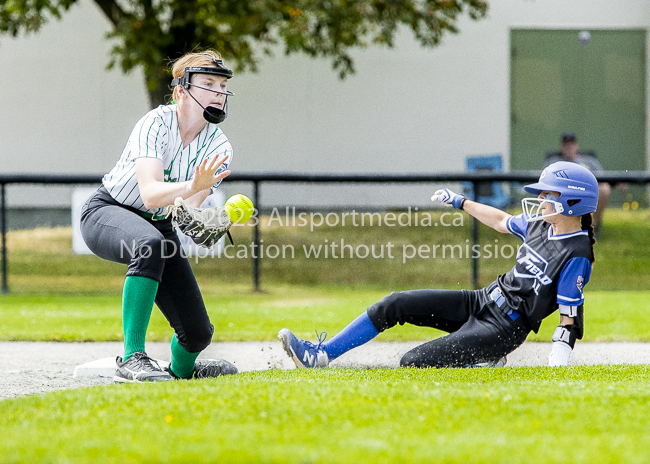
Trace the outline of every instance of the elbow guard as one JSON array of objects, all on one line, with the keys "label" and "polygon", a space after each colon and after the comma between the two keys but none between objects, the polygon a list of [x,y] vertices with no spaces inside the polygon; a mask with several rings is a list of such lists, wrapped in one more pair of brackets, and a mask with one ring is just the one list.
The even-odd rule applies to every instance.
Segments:
[{"label": "elbow guard", "polygon": [[574,318],[578,316],[578,306],[574,306],[559,304],[559,311],[560,315],[563,315],[569,317]]}]

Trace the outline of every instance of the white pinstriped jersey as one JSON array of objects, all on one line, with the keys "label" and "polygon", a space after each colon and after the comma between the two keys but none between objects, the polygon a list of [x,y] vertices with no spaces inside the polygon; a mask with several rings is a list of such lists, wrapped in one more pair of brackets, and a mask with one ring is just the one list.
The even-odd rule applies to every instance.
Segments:
[{"label": "white pinstriped jersey", "polygon": [[[176,105],[160,106],[143,116],[134,127],[123,152],[115,167],[103,177],[103,184],[113,198],[120,203],[157,216],[165,216],[166,207],[147,211],[140,196],[136,175],[135,162],[137,158],[147,157],[160,159],[163,163],[164,182],[181,182],[189,180],[193,177],[195,167],[205,159],[229,154],[228,160],[222,164],[218,172],[226,170],[232,160],[233,149],[225,135],[216,124],[208,123],[193,141],[184,148],[178,125]],[[217,189],[218,183],[212,189]]]}]

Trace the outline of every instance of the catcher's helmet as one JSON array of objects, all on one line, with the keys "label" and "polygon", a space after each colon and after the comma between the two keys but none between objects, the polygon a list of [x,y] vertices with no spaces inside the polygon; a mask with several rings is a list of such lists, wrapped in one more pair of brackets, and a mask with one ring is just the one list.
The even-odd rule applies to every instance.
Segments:
[{"label": "catcher's helmet", "polygon": [[214,92],[226,95],[223,109],[211,107],[203,107],[189,91],[190,85],[207,90],[190,82],[192,74],[206,74],[222,76],[228,79],[233,78],[233,72],[226,68],[222,60],[207,56],[213,63],[213,67],[186,67],[184,71],[184,76],[172,80],[171,85],[172,88],[178,85],[182,85],[187,90],[189,95],[204,109],[203,116],[209,122],[216,124],[223,122],[227,118],[228,112],[228,96],[234,96],[234,93],[230,91],[218,92]]},{"label": "catcher's helmet", "polygon": [[186,90],[190,88],[191,85],[190,80],[192,74],[201,73],[222,76],[230,80],[233,76],[233,72],[226,68],[222,60],[213,58],[209,56],[207,56],[212,62],[214,66],[204,67],[186,67],[184,71],[184,76],[172,80],[171,85],[173,88],[177,85],[182,85]]},{"label": "catcher's helmet", "polygon": [[[559,192],[561,196],[551,203],[558,205],[554,214],[560,214],[571,217],[576,217],[595,212],[599,198],[598,183],[594,175],[587,168],[572,162],[560,161],[550,165],[543,170],[537,183],[527,185],[523,188],[528,192],[538,195],[543,191]],[[531,202],[541,202],[550,200],[524,199],[522,205],[527,213]],[[538,216],[530,219],[542,219]]]}]

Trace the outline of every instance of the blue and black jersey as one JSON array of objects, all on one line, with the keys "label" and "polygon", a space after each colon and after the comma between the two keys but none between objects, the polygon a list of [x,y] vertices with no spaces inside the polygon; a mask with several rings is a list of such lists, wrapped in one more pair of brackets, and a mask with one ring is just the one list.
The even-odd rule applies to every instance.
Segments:
[{"label": "blue and black jersey", "polygon": [[561,304],[564,308],[563,313],[568,314],[575,318],[575,325],[580,328],[579,339],[582,335],[583,319],[584,287],[588,283],[591,273],[591,245],[587,230],[561,235],[553,235],[551,224],[544,221],[527,222],[522,213],[508,218],[507,229],[522,240],[522,244],[518,251],[515,266],[507,273],[498,277],[492,286],[499,285],[507,305],[525,317],[533,331],[538,332],[542,320],[557,310]]}]

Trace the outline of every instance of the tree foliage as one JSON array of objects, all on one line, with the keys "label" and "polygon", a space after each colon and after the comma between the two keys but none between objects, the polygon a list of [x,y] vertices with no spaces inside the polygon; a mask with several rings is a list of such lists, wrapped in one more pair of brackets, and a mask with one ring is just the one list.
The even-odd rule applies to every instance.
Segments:
[{"label": "tree foliage", "polygon": [[[244,0],[93,0],[113,26],[107,37],[114,43],[108,68],[119,65],[125,73],[139,66],[143,67],[152,106],[161,104],[169,91],[169,61],[189,51],[214,48],[238,71],[256,71],[262,56],[282,46],[285,54],[304,53],[313,57],[328,57],[341,78],[355,71],[350,53],[351,49],[377,45],[393,47],[399,27],[408,27],[422,46],[431,47],[438,45],[445,33],[456,33],[458,17],[465,14],[476,20],[485,16],[488,2],[479,0]],[[51,18],[58,18],[80,0],[0,0],[0,33],[13,35],[35,32]]]}]

